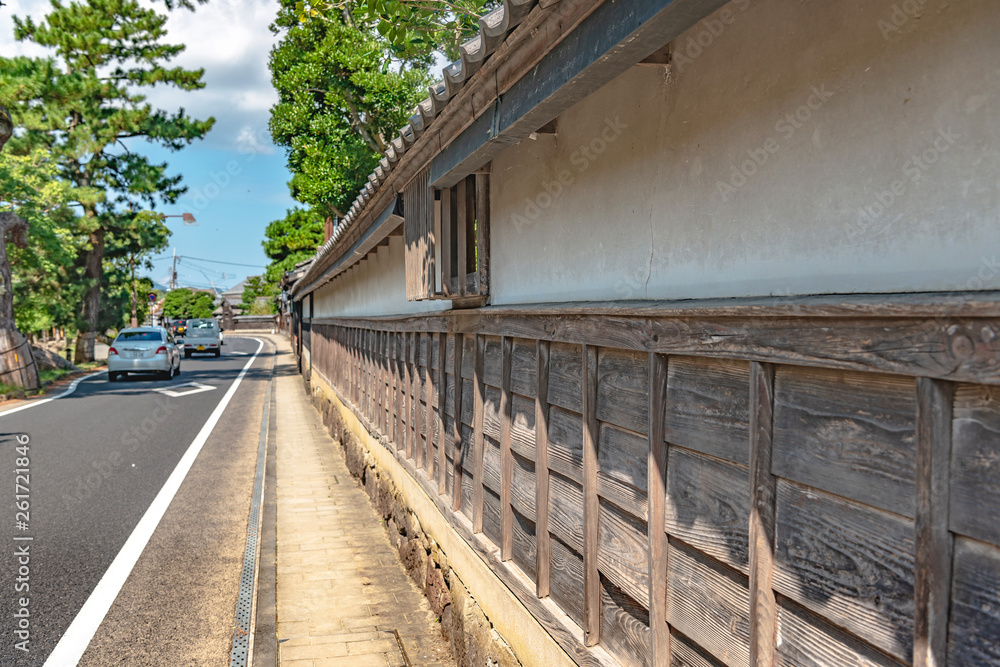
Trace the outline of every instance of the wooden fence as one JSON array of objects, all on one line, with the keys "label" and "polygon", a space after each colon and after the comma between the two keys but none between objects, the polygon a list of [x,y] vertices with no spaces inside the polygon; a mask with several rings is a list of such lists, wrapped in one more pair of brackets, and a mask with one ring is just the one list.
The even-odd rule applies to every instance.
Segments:
[{"label": "wooden fence", "polygon": [[455,527],[579,664],[602,664],[604,653],[586,648],[599,644],[623,665],[1000,665],[1000,386],[1000,325],[994,305],[891,302],[659,311],[482,311],[393,320],[312,320],[312,367],[374,433],[382,436]]}]

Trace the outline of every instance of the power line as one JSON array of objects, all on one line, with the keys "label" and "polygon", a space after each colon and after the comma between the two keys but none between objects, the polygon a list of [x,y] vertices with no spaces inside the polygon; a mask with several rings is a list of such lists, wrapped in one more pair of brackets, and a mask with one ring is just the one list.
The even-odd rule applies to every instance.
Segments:
[{"label": "power line", "polygon": [[178,256],[184,259],[188,259],[207,262],[217,264],[224,264],[247,267],[256,268],[267,268],[263,265],[255,265],[238,263],[228,262],[216,260],[201,258],[197,258],[189,256]]}]

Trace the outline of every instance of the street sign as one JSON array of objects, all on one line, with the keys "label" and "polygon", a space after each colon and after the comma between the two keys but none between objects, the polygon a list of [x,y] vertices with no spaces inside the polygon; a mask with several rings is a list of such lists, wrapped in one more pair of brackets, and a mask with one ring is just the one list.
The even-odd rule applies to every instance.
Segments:
[{"label": "street sign", "polygon": [[148,297],[150,302],[155,302],[157,299],[157,295],[154,293],[149,293]]}]

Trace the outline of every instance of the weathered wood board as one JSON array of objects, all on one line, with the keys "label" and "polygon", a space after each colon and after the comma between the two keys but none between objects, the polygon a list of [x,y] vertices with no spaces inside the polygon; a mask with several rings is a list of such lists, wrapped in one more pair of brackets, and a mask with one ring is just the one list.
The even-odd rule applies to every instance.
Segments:
[{"label": "weathered wood board", "polygon": [[772,471],[777,475],[912,518],[915,514],[916,426],[916,392],[914,379],[833,370],[785,367],[776,369]]},{"label": "weathered wood board", "polygon": [[963,538],[955,540],[951,611],[951,620],[949,628],[948,665],[1000,665],[1000,548]]},{"label": "weathered wood board", "polygon": [[777,488],[777,511],[774,580],[774,589],[903,661],[909,661],[912,648],[914,599],[914,526],[911,520],[780,479]]},{"label": "weathered wood board", "polygon": [[665,436],[668,442],[738,463],[747,464],[749,460],[748,447],[749,401],[749,366],[748,362],[677,356],[671,357],[668,365],[667,406],[665,424]]},{"label": "weathered wood board", "polygon": [[648,611],[607,579],[601,577],[601,633],[602,643],[620,660],[621,664],[630,667],[649,667],[650,633]]},{"label": "weathered wood board", "polygon": [[990,386],[958,385],[954,401],[952,443],[951,484],[949,528],[955,532],[1000,545],[1000,388]]}]

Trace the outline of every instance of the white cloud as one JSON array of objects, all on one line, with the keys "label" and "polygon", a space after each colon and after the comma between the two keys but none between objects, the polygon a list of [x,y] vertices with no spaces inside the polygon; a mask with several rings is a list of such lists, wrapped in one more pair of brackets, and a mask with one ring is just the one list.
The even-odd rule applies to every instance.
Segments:
[{"label": "white cloud", "polygon": [[[186,49],[170,64],[191,69],[204,68],[205,89],[187,92],[163,85],[144,91],[153,107],[171,111],[182,107],[195,118],[216,117],[216,125],[203,144],[222,149],[235,149],[246,145],[246,136],[253,137],[259,152],[274,152],[267,129],[270,108],[277,100],[267,67],[267,55],[278,38],[267,29],[279,10],[276,0],[213,0],[192,12],[178,8],[168,14],[167,42],[186,44]],[[28,43],[14,42],[11,15],[31,16],[39,21],[51,7],[46,0],[5,0],[5,7],[0,7],[0,55],[7,57],[17,55],[41,56],[48,54],[47,50]],[[143,0],[143,4],[165,13],[164,4]]]}]

